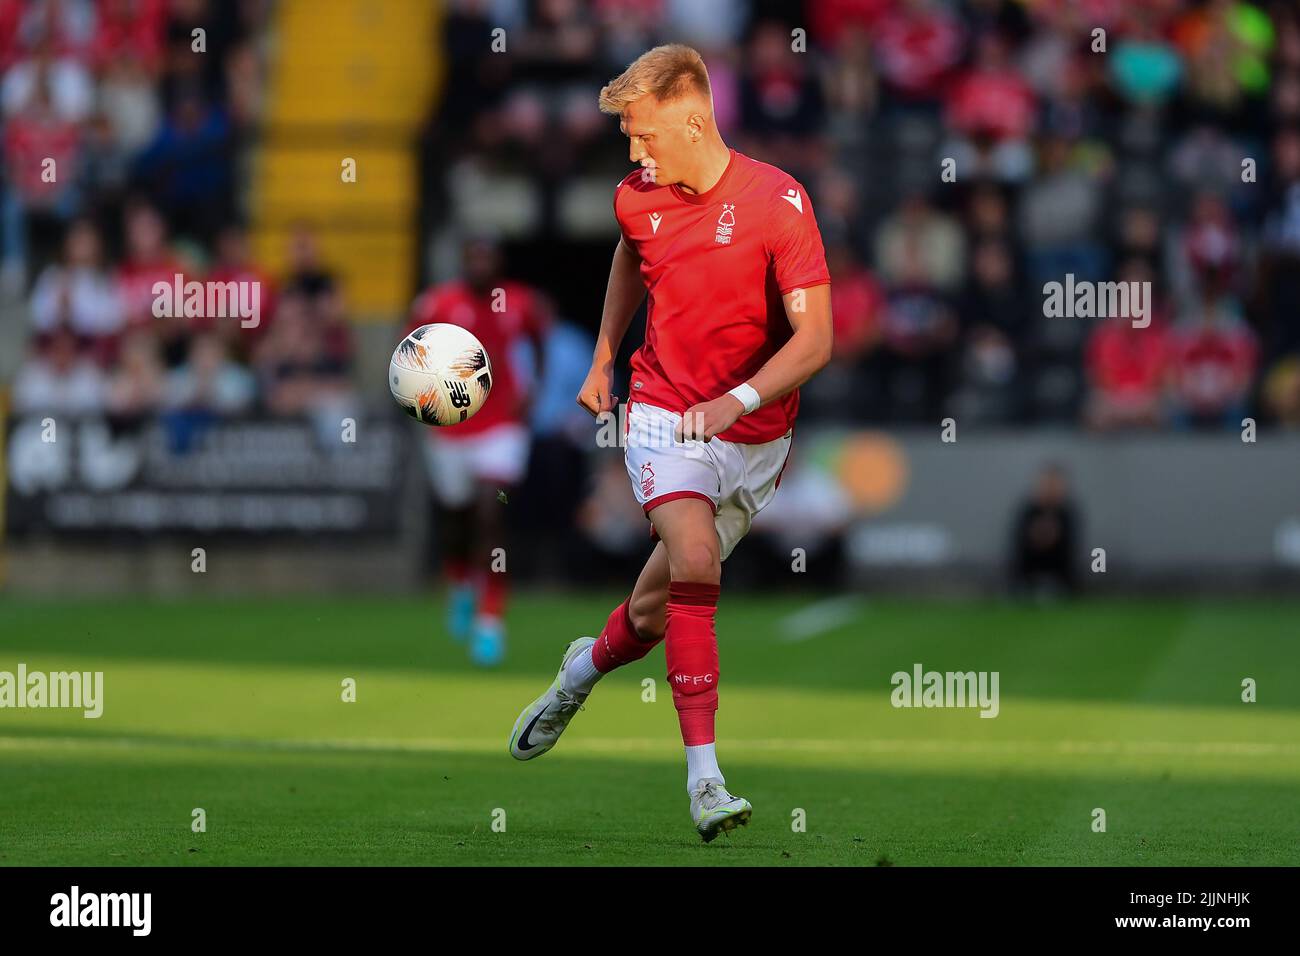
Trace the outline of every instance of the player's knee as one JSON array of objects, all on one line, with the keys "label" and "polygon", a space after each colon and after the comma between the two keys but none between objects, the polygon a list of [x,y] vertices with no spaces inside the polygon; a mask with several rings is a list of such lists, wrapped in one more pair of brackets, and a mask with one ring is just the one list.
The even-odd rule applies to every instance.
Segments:
[{"label": "player's knee", "polygon": [[670,548],[669,556],[672,580],[679,581],[717,584],[720,580],[720,553],[716,542],[698,541],[684,543],[675,548]]}]

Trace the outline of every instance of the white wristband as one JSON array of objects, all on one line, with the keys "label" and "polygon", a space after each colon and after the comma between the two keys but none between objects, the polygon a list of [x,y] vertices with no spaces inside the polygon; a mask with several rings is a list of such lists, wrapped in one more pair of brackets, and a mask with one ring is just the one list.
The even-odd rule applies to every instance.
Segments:
[{"label": "white wristband", "polygon": [[744,407],[744,414],[749,414],[757,410],[761,404],[760,396],[754,388],[747,383],[742,383],[729,391],[729,394],[737,398]]}]

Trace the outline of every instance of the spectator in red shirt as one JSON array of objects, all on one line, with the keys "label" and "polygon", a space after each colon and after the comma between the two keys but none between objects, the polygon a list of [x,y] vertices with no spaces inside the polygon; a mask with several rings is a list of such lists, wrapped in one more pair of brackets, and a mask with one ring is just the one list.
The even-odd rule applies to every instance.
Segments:
[{"label": "spectator in red shirt", "polygon": [[274,316],[275,290],[271,277],[252,260],[246,229],[241,225],[232,223],[224,227],[218,235],[216,245],[216,259],[208,275],[208,280],[220,283],[231,282],[257,284],[259,290],[260,324],[246,328],[240,322],[220,319],[200,319],[195,322],[195,330],[209,330],[215,328],[235,354],[246,359],[256,343],[267,331]]},{"label": "spectator in red shirt", "polygon": [[6,70],[22,52],[20,41],[20,26],[26,4],[24,0],[0,0],[0,71]]},{"label": "spectator in red shirt", "polygon": [[978,40],[976,64],[956,80],[947,96],[947,121],[952,127],[971,137],[985,137],[992,141],[1025,140],[1032,131],[1035,107],[1035,96],[1027,81],[1008,61],[1006,41],[996,33],[987,33]]},{"label": "spectator in red shirt", "polygon": [[1199,315],[1179,323],[1172,335],[1172,393],[1175,420],[1179,425],[1197,427],[1239,427],[1255,373],[1258,353],[1255,335],[1241,317],[1234,303],[1225,297],[1212,297],[1203,302]]},{"label": "spectator in red shirt", "polygon": [[152,75],[156,75],[162,64],[165,28],[167,19],[166,0],[101,0],[99,7],[100,21],[92,48],[95,67],[101,70],[125,55]]},{"label": "spectator in red shirt", "polygon": [[857,261],[850,248],[843,244],[833,244],[827,250],[828,267],[834,279],[831,294],[834,334],[832,362],[856,363],[879,344],[882,333],[882,322],[885,299],[884,290],[871,272]]},{"label": "spectator in red shirt", "polygon": [[1195,197],[1190,215],[1177,248],[1176,275],[1182,280],[1188,294],[1216,296],[1219,291],[1234,288],[1240,277],[1243,250],[1239,231],[1223,198],[1211,192],[1203,192]]},{"label": "spectator in red shirt", "polygon": [[904,102],[933,101],[940,98],[951,71],[959,61],[964,43],[964,28],[960,21],[934,0],[912,0],[896,5],[895,9],[881,18],[874,33],[876,55],[882,77]]},{"label": "spectator in red shirt", "polygon": [[1034,94],[1029,84],[1009,62],[1005,39],[990,31],[979,38],[976,65],[960,76],[951,87],[946,100],[947,123],[962,138],[944,153],[955,157],[965,176],[988,174],[1004,181],[1020,181],[1031,173],[1033,164],[1028,138],[1033,129],[1036,107]]},{"label": "spectator in red shirt", "polygon": [[[1164,304],[1158,300],[1151,304],[1150,324],[1146,327],[1134,327],[1130,316],[1120,316],[1099,320],[1089,335],[1085,351],[1085,369],[1090,389],[1085,410],[1085,420],[1093,429],[1108,430],[1161,425],[1165,417],[1164,396],[1171,363],[1171,341]],[[1125,263],[1118,277],[1121,281],[1152,281],[1152,271],[1146,260],[1134,258]]]},{"label": "spectator in red shirt", "polygon": [[1147,328],[1136,328],[1124,318],[1112,318],[1099,321],[1089,338],[1086,349],[1086,369],[1090,390],[1085,418],[1091,427],[1102,430],[1155,426],[1161,424],[1163,389],[1169,365],[1169,336],[1164,323],[1153,320]]},{"label": "spectator in red shirt", "polygon": [[811,32],[823,46],[831,49],[838,48],[847,35],[854,32],[870,35],[883,15],[894,5],[894,0],[820,0],[808,5],[808,14],[813,28]]},{"label": "spectator in red shirt", "polygon": [[184,281],[198,276],[186,276],[186,264],[168,247],[167,227],[158,211],[146,203],[137,203],[128,208],[125,218],[126,257],[117,270],[117,293],[127,328],[153,327],[162,345],[164,361],[168,368],[174,368],[184,361],[187,350],[187,322],[182,315],[154,317],[155,283],[164,282],[172,286],[178,273]]},{"label": "spectator in red shirt", "polygon": [[77,123],[61,117],[54,108],[46,74],[40,72],[35,85],[20,112],[10,120],[4,131],[4,176],[2,216],[3,226],[3,260],[6,286],[20,290],[26,284],[30,233],[34,230],[33,220],[63,224],[76,213],[79,197],[77,186],[82,144],[81,131]]},{"label": "spectator in red shirt", "polygon": [[[6,176],[13,190],[28,207],[54,208],[73,189],[76,181],[80,139],[80,129],[77,123],[60,117],[53,107],[48,85],[43,74],[22,110],[8,124],[5,131]],[[47,160],[54,160],[54,165],[50,166]]]}]

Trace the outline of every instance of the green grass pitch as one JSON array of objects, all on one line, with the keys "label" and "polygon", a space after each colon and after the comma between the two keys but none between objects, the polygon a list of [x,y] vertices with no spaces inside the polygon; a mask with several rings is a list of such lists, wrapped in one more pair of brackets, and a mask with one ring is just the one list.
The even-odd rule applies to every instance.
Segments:
[{"label": "green grass pitch", "polygon": [[[756,806],[750,827],[704,846],[690,827],[680,743],[661,651],[603,680],[554,752],[524,765],[509,758],[505,744],[516,713],[550,681],[567,640],[600,627],[615,597],[521,594],[511,608],[509,662],[497,671],[478,672],[443,634],[441,607],[430,600],[0,602],[0,670],[103,670],[105,711],[97,721],[66,710],[0,709],[0,864],[191,865],[271,864],[972,865],[1235,865],[1300,864],[1300,604],[1280,602],[1106,601],[1048,607],[865,599],[827,604],[823,630],[789,631],[790,616],[820,599],[724,594],[718,623],[722,666],[719,754],[730,787]],[[975,709],[893,709],[889,676],[918,662],[928,670],[1000,672],[1000,715],[982,720]],[[1258,702],[1241,702],[1241,683],[1257,680]],[[356,679],[357,702],[342,702],[342,681]],[[207,832],[191,832],[193,809],[206,811]],[[1106,832],[1093,832],[1093,808],[1106,811]],[[654,679],[655,701],[644,701],[643,679]],[[807,832],[791,828],[801,809]]]}]

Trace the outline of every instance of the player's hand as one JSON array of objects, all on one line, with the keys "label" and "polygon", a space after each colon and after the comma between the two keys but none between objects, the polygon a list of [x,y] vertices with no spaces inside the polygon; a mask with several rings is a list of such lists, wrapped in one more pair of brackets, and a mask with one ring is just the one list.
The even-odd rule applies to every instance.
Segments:
[{"label": "player's hand", "polygon": [[606,367],[593,365],[577,396],[577,403],[595,416],[614,410],[618,403],[618,397],[612,394],[612,371]]},{"label": "player's hand", "polygon": [[726,430],[740,418],[744,412],[744,405],[733,395],[727,394],[717,399],[694,405],[685,412],[681,422],[677,425],[676,436],[678,441],[695,440],[707,441]]}]

